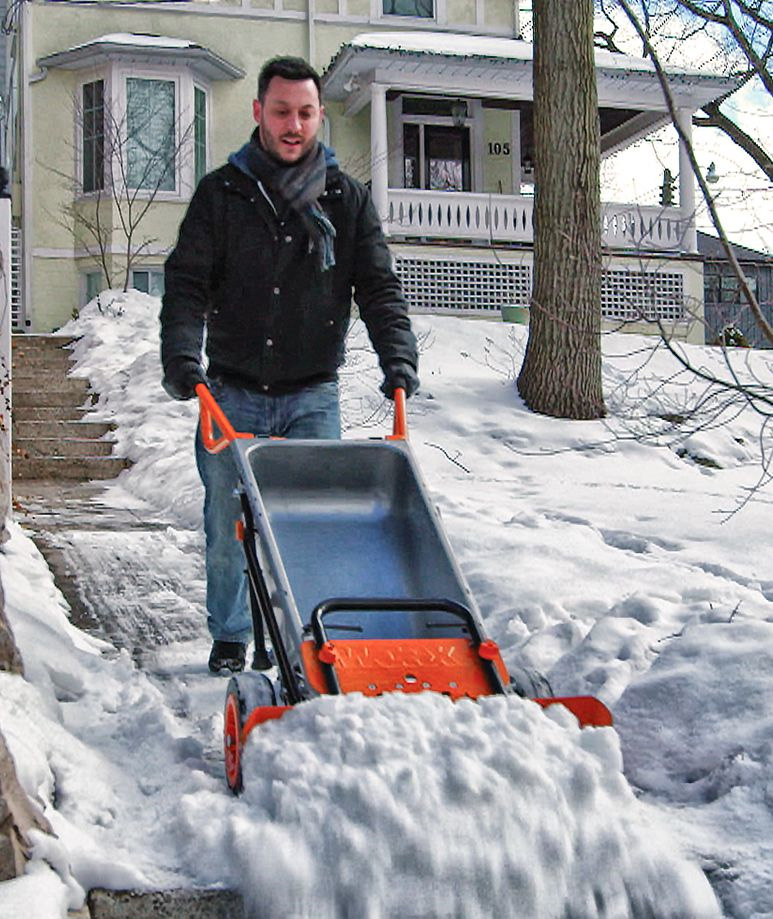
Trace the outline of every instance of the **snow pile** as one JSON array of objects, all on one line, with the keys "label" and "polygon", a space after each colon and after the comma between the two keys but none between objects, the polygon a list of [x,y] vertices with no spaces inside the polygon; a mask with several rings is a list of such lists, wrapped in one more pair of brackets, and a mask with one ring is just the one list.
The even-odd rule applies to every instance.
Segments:
[{"label": "snow pile", "polygon": [[[378,917],[538,917],[651,915],[708,917],[720,915],[707,881],[648,820],[622,776],[618,740],[612,729],[579,729],[571,714],[554,707],[547,716],[534,703],[502,697],[456,703],[424,693],[416,697],[320,699],[286,715],[283,720],[253,734],[246,749],[245,793],[237,808],[227,807],[219,795],[182,802],[192,855],[213,883],[230,876],[232,884],[245,886],[255,916]],[[207,815],[224,830],[200,836],[199,830]]]},{"label": "snow pile", "polygon": [[[178,605],[191,630],[157,650],[155,664],[139,671],[130,656],[74,630],[42,559],[17,525],[0,553],[0,569],[9,617],[25,661],[26,679],[0,674],[0,720],[28,793],[42,806],[60,839],[43,842],[26,878],[0,886],[0,915],[56,919],[91,886],[143,888],[232,884],[244,889],[254,916],[422,916],[719,916],[706,876],[729,917],[773,916],[770,682],[773,671],[773,582],[770,575],[770,495],[764,490],[743,504],[759,480],[765,432],[754,412],[720,404],[652,342],[637,336],[605,336],[604,382],[610,416],[601,422],[569,422],[532,415],[512,387],[525,347],[526,329],[493,322],[419,316],[422,389],[409,403],[410,442],[465,576],[508,665],[533,667],[548,676],[557,694],[593,693],[611,705],[617,728],[579,731],[570,715],[516,700],[456,704],[435,697],[318,699],[253,732],[245,754],[246,793],[236,800],[227,793],[222,774],[222,710],[225,682],[207,677],[204,615],[185,618],[201,593],[176,597],[201,569],[200,488],[192,455],[196,405],[170,402],[159,387],[157,300],[135,292],[100,297],[65,331],[83,336],[75,349],[77,368],[102,394],[93,416],[117,423],[118,451],[135,462],[100,500],[164,524],[145,545],[134,532],[121,533],[125,551],[148,569],[136,588],[157,591],[161,635]],[[346,438],[382,435],[389,427],[389,408],[378,395],[379,373],[359,322],[353,326],[341,385]],[[772,385],[772,355],[746,352],[736,356],[738,377]],[[717,349],[687,348],[688,356],[707,370],[727,372]],[[704,414],[680,421],[696,397]],[[163,532],[174,551],[158,551]]]}]

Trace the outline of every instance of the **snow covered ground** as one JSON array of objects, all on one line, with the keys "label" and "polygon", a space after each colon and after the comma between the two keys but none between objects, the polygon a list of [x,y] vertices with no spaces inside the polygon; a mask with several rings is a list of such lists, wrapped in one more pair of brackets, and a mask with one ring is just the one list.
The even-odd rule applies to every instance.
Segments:
[{"label": "snow covered ground", "polygon": [[[18,522],[0,556],[7,611],[25,662],[26,678],[0,673],[0,721],[26,790],[43,808],[59,839],[40,837],[26,877],[0,885],[0,916],[51,919],[80,904],[89,887],[140,888],[225,885],[242,889],[252,917],[398,917],[743,917],[773,917],[773,585],[770,487],[749,495],[761,476],[761,449],[773,446],[758,414],[721,406],[664,351],[642,337],[606,335],[604,378],[609,417],[599,422],[569,422],[529,414],[514,389],[527,329],[494,322],[419,316],[422,390],[408,404],[411,445],[477,603],[507,662],[546,673],[556,694],[594,693],[612,708],[616,728],[579,730],[570,714],[513,698],[454,704],[432,696],[319,699],[252,733],[245,757],[246,793],[233,799],[221,776],[223,680],[207,676],[204,619],[189,639],[158,647],[154,666],[140,670],[129,655],[74,628],[45,564]],[[88,375],[102,395],[93,415],[118,422],[118,451],[135,461],[103,499],[166,525],[167,549],[153,562],[188,581],[191,568],[201,577],[200,489],[191,454],[196,406],[170,402],[159,387],[157,300],[133,293],[87,307],[67,331],[80,334],[76,372]],[[379,375],[361,326],[355,323],[342,379],[347,439],[387,431],[390,412],[378,395]],[[738,376],[773,385],[773,354],[737,352]],[[720,351],[690,346],[686,351],[700,366],[728,376]],[[700,417],[685,421],[688,404],[701,393]]]}]

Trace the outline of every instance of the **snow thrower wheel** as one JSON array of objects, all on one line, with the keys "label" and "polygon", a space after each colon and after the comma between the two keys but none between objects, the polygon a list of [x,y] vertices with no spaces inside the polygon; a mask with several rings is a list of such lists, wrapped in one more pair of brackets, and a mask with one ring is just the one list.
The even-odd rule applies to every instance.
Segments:
[{"label": "snow thrower wheel", "polygon": [[272,706],[276,704],[274,688],[268,677],[261,673],[247,672],[232,677],[228,685],[225,704],[224,719],[224,745],[226,781],[230,790],[237,795],[243,790],[242,757],[244,727],[249,716],[254,709],[263,706]]}]

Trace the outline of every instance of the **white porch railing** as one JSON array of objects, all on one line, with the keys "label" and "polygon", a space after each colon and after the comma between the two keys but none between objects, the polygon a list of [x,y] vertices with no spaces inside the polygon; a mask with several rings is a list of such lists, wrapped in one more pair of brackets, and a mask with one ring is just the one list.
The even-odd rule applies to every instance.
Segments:
[{"label": "white porch railing", "polygon": [[[468,239],[476,241],[487,240],[493,242],[533,242],[533,197],[492,194],[431,191],[393,188],[388,190],[387,232],[394,237],[419,237],[441,239]],[[681,209],[608,203],[602,205],[602,244],[611,248],[637,250],[684,251],[683,238],[686,226]]]}]

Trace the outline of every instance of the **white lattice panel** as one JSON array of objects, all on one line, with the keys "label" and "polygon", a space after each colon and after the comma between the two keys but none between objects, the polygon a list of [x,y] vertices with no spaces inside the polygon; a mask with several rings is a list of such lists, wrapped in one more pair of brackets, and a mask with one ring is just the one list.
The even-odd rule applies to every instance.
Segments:
[{"label": "white lattice panel", "polygon": [[603,318],[630,321],[643,319],[669,322],[684,320],[684,280],[682,274],[665,271],[652,271],[648,272],[609,269],[603,272],[601,297]]},{"label": "white lattice panel", "polygon": [[455,261],[397,256],[395,269],[402,282],[406,298],[412,308],[429,311],[442,310],[487,311],[499,311],[501,306],[512,305],[528,306],[531,288],[531,272],[529,266],[512,264],[477,261]]},{"label": "white lattice panel", "polygon": [[[426,311],[499,311],[500,307],[510,305],[529,306],[531,294],[532,274],[530,265],[498,262],[413,257],[397,254],[395,269],[402,282],[407,299],[412,309]],[[681,273],[670,271],[640,271],[625,269],[607,269],[602,274],[601,306],[603,318],[622,321],[652,320],[659,319],[665,323],[684,320],[684,279]]]}]

